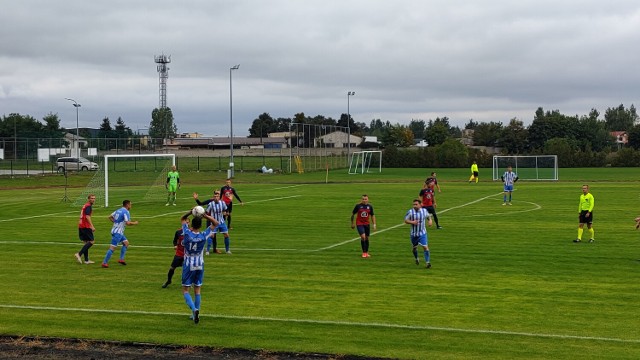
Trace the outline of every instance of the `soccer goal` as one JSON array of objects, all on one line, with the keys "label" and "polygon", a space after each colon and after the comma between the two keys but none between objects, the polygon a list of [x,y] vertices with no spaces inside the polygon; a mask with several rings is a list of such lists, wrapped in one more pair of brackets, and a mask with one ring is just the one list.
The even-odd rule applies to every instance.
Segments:
[{"label": "soccer goal", "polygon": [[535,180],[558,181],[558,164],[557,155],[539,155],[537,156],[493,156],[493,181],[499,180],[506,170],[507,166],[512,166],[513,171],[518,174],[519,179],[524,180]]},{"label": "soccer goal", "polygon": [[105,207],[109,207],[109,175],[110,165],[109,163],[110,159],[146,159],[153,158],[154,160],[160,158],[160,159],[164,158],[170,161],[162,169],[159,176],[157,176],[155,181],[147,191],[144,199],[148,198],[150,193],[154,192],[158,192],[157,188],[161,188],[159,191],[164,194],[165,193],[164,186],[168,167],[176,164],[176,158],[175,154],[130,154],[126,155],[104,155],[104,201]]},{"label": "soccer goal", "polygon": [[360,151],[352,153],[350,161],[349,170],[349,174],[362,174],[371,172],[370,168],[373,162],[375,170],[375,163],[377,163],[377,172],[381,172],[382,158],[382,151]]}]

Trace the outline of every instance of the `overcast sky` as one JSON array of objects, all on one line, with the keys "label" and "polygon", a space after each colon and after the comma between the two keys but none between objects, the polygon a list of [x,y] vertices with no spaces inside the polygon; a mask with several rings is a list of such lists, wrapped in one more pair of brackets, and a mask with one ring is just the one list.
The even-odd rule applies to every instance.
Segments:
[{"label": "overcast sky", "polygon": [[133,131],[149,126],[151,110],[159,106],[159,79],[153,55],[172,55],[167,86],[167,105],[172,109],[179,132],[198,132],[211,136],[229,135],[230,103],[230,67],[240,63],[240,69],[232,71],[234,135],[246,135],[253,120],[266,111],[273,117],[290,118],[301,111],[309,116],[321,115],[337,119],[348,110],[347,91],[356,91],[349,101],[349,110],[355,121],[369,123],[373,118],[407,125],[413,119],[427,120],[445,116],[461,128],[470,120],[507,122],[515,116],[529,125],[538,106],[571,115],[585,115],[594,107],[603,114],[607,107],[638,105],[639,91],[640,1],[565,0],[471,1],[445,0],[248,0],[144,1],[124,0],[96,1],[1,0],[0,23],[0,115],[19,113],[40,119],[50,112],[59,114],[64,127],[75,128],[76,110],[66,98],[72,98],[82,105],[79,114],[80,127],[98,127],[105,116],[113,123],[120,116]]}]

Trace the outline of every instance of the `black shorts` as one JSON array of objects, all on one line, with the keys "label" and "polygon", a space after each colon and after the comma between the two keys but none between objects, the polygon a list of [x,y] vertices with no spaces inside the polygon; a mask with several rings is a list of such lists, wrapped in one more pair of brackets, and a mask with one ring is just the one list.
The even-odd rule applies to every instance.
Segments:
[{"label": "black shorts", "polygon": [[479,176],[479,172],[475,171],[474,170],[473,175],[474,177],[478,177]]},{"label": "black shorts", "polygon": [[589,217],[588,217],[585,215],[589,212],[586,210],[582,211],[581,210],[579,217],[579,223],[583,224],[584,223],[591,224],[593,221],[593,213],[591,212]]},{"label": "black shorts", "polygon": [[182,267],[184,261],[184,257],[175,255],[173,260],[171,264],[171,267],[174,268]]},{"label": "black shorts", "polygon": [[82,241],[94,241],[94,236],[93,231],[89,228],[79,228],[79,239]]},{"label": "black shorts", "polygon": [[360,235],[364,234],[367,237],[371,236],[370,235],[370,225],[366,224],[368,225],[357,225],[357,230]]},{"label": "black shorts", "polygon": [[434,207],[432,206],[427,206],[425,207],[430,214],[436,214],[436,211]]},{"label": "black shorts", "polygon": [[231,202],[228,204],[226,204],[227,208],[226,212],[230,214],[232,211],[233,203]]}]

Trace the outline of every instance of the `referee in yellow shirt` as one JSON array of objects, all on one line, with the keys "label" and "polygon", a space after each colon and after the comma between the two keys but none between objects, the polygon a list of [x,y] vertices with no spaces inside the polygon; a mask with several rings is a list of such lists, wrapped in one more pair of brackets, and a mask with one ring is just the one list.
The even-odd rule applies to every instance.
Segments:
[{"label": "referee in yellow shirt", "polygon": [[594,197],[589,191],[589,186],[585,184],[582,187],[582,194],[580,195],[579,208],[579,222],[578,235],[574,242],[576,243],[580,243],[582,238],[584,224],[586,223],[589,233],[589,243],[594,243],[594,229],[592,228],[594,201]]}]

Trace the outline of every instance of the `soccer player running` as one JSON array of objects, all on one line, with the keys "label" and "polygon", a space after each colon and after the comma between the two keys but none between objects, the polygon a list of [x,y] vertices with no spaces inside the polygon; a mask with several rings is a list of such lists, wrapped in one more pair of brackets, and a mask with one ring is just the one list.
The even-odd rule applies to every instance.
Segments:
[{"label": "soccer player running", "polygon": [[478,166],[476,161],[473,161],[473,165],[472,163],[470,170],[471,170],[471,176],[469,179],[469,183],[470,183],[475,180],[475,183],[478,183],[479,179],[479,171]]},{"label": "soccer player running", "polygon": [[79,239],[84,242],[84,244],[80,251],[74,255],[77,261],[81,264],[83,264],[82,255],[84,255],[84,264],[93,264],[94,261],[89,260],[89,250],[95,242],[94,237],[95,228],[92,222],[91,216],[92,214],[92,207],[97,197],[93,194],[89,194],[87,203],[83,205],[81,212],[78,226],[79,230]]},{"label": "soccer player running", "polygon": [[422,207],[426,209],[432,217],[435,222],[437,229],[443,229],[439,224],[437,215],[436,214],[436,209],[437,203],[436,205],[435,188],[435,184],[432,180],[425,185],[425,186],[419,193],[419,195],[422,200]]},{"label": "soccer player running", "polygon": [[419,261],[417,249],[420,245],[423,249],[427,270],[431,268],[430,257],[430,251],[428,245],[427,231],[425,225],[428,222],[428,226],[432,226],[432,221],[429,212],[421,206],[421,202],[418,198],[413,201],[413,207],[405,214],[404,222],[411,225],[410,238],[412,245],[412,250],[416,265],[419,265]]},{"label": "soccer player running", "polygon": [[[182,243],[184,236],[182,227],[175,232],[173,240],[173,245],[175,250],[175,254],[167,274],[167,280],[162,286],[162,288],[167,288],[172,282],[172,278],[174,274],[176,268],[183,266],[184,254],[184,248]],[[188,224],[189,219],[186,219]]]},{"label": "soccer player running", "polygon": [[[184,250],[184,260],[182,266],[182,286],[183,296],[187,305],[192,312],[192,317],[195,324],[199,324],[199,317],[201,302],[201,287],[203,283],[204,271],[204,261],[203,252],[207,239],[217,222],[215,219],[205,213],[204,217],[213,224],[201,233],[202,218],[194,217],[191,222],[191,228],[189,228],[189,222],[188,217],[193,213],[189,211],[181,217],[183,238],[182,243]],[[193,286],[194,292],[194,297],[192,298],[190,291]]]},{"label": "soccer player running", "polygon": [[[512,166],[508,166],[506,172],[500,177],[504,185],[503,190],[504,190],[503,199],[503,206],[507,204],[512,206],[512,194],[515,182],[519,179],[516,173],[512,172]],[[507,194],[508,196],[508,203],[507,200]]]},{"label": "soccer player running", "polygon": [[577,238],[572,242],[576,243],[580,243],[582,238],[584,225],[587,224],[588,231],[590,236],[589,243],[594,243],[594,230],[592,226],[593,218],[594,199],[593,195],[589,191],[589,186],[585,184],[582,187],[582,194],[580,195],[579,206],[579,221],[578,234]]},{"label": "soccer player running", "polygon": [[362,258],[370,258],[369,251],[370,224],[373,223],[374,230],[376,230],[376,220],[373,207],[369,202],[368,195],[364,194],[361,198],[361,202],[355,205],[351,217],[351,228],[354,229],[357,225],[357,230],[361,238]]},{"label": "soccer player running", "polygon": [[176,201],[177,191],[180,187],[180,177],[175,165],[173,165],[172,169],[169,173],[168,171],[165,187],[168,191],[167,198],[167,202],[164,206],[168,206],[171,204],[176,207]]},{"label": "soccer player running", "polygon": [[124,200],[121,208],[116,210],[109,216],[109,220],[113,222],[112,231],[111,229],[112,238],[110,246],[101,265],[104,268],[108,268],[110,259],[118,245],[118,244],[122,244],[120,252],[120,256],[118,263],[122,265],[127,265],[124,259],[129,245],[129,240],[124,236],[125,227],[131,225],[138,225],[138,221],[130,221],[130,211],[132,204],[130,200]]},{"label": "soccer player running", "polygon": [[232,229],[231,224],[231,216],[233,205],[233,200],[235,196],[242,206],[244,204],[238,195],[235,189],[231,185],[231,179],[229,178],[225,180],[225,184],[220,190],[222,199],[226,205],[227,209],[225,216],[225,220],[227,225],[230,230]]}]

